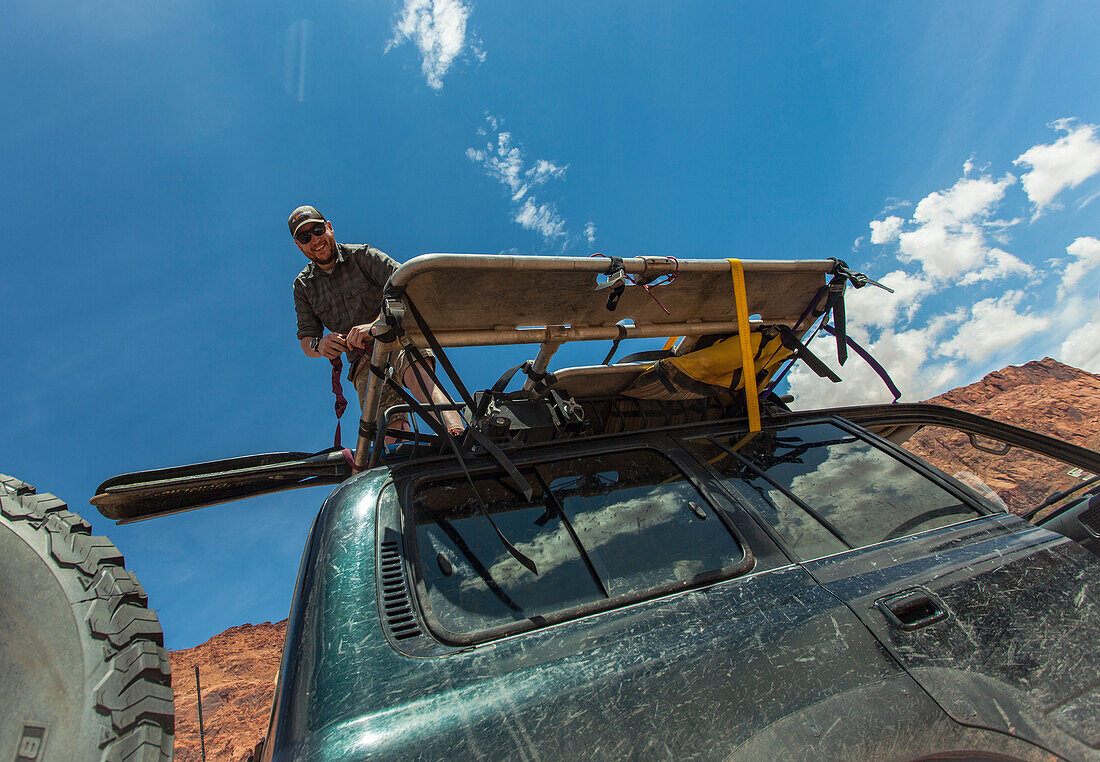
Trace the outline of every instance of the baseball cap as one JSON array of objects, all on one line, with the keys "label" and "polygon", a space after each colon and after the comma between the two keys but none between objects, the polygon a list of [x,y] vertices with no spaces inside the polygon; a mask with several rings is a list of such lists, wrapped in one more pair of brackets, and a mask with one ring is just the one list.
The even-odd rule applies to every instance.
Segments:
[{"label": "baseball cap", "polygon": [[327,222],[326,218],[314,206],[304,205],[295,209],[289,217],[288,222],[291,234],[295,235],[304,224],[312,222]]}]

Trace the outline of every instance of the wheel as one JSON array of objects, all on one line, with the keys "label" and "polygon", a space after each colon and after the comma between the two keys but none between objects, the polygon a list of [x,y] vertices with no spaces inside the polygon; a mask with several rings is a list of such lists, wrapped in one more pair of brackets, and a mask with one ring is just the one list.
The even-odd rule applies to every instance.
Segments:
[{"label": "wheel", "polygon": [[34,487],[0,474],[0,698],[0,759],[21,762],[92,760],[155,762],[172,759],[174,716],[169,662],[158,618],[147,606],[147,596],[135,576],[124,568],[122,555],[107,538],[90,536],[90,525],[52,494],[36,494]]}]

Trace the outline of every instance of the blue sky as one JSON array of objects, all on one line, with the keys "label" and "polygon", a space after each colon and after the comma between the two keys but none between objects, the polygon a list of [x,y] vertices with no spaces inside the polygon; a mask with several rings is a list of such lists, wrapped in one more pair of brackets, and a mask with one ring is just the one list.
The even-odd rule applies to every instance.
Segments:
[{"label": "blue sky", "polygon": [[[908,400],[921,399],[1007,365],[1047,356],[1100,373],[1100,167],[1099,8],[1095,2],[846,3],[756,4],[676,2],[514,3],[462,0],[313,3],[237,3],[43,0],[0,9],[0,57],[7,116],[0,124],[4,208],[11,237],[0,287],[0,397],[5,403],[0,469],[62,496],[122,549],[160,614],[170,648],[189,647],[232,625],[286,617],[305,535],[326,490],[294,492],[117,528],[86,504],[98,482],[117,473],[267,451],[316,451],[330,445],[333,420],[327,364],[304,358],[297,344],[289,283],[305,262],[286,234],[285,218],[299,203],[314,203],[333,220],[338,240],[370,243],[400,260],[437,251],[767,258],[837,257],[898,287],[897,297],[866,288],[848,301],[852,329],[894,373]],[[790,382],[803,407],[883,398],[877,381],[853,358],[835,388],[795,371]],[[532,348],[457,353],[470,385],[486,386]]]}]

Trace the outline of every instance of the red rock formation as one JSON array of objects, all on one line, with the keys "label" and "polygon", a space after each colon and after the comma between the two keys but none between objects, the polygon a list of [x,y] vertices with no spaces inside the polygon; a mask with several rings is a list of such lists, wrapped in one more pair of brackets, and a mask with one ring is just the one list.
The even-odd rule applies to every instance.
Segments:
[{"label": "red rock formation", "polygon": [[[1070,367],[1049,358],[991,373],[976,383],[949,391],[927,401],[967,411],[1059,438],[1093,450],[1100,450],[1100,376]],[[953,476],[963,470],[974,473],[997,492],[1012,511],[1019,514],[1042,501],[1050,493],[1078,484],[1082,476],[1069,474],[1065,464],[1015,448],[1004,456],[989,455],[971,447],[965,436],[937,428],[925,428],[904,445]]]},{"label": "red rock formation", "polygon": [[170,652],[176,717],[175,758],[177,762],[199,762],[201,758],[194,667],[198,665],[202,696],[205,750],[207,762],[244,760],[266,732],[271,704],[285,636],[286,620],[278,623],[246,624],[231,628],[190,649]]}]

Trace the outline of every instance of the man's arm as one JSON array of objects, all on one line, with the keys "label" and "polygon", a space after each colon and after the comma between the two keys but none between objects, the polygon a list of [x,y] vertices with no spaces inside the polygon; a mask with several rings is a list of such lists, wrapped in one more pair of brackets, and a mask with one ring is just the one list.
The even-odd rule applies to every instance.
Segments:
[{"label": "man's arm", "polygon": [[330,333],[321,338],[316,350],[309,348],[315,337],[305,337],[300,340],[300,344],[304,353],[308,357],[315,358],[324,357],[329,359],[333,359],[348,348],[343,334],[334,333]]},{"label": "man's arm", "polygon": [[[382,289],[394,271],[399,267],[399,263],[381,251],[368,245],[362,245],[352,250],[351,256],[355,257],[358,264]],[[363,350],[372,338],[369,329],[373,323],[352,326],[346,337],[347,345],[355,349]],[[382,316],[380,311],[374,322],[378,321]]]},{"label": "man's arm", "polygon": [[373,341],[373,335],[371,331],[372,326],[379,322],[382,318],[382,314],[380,311],[378,315],[372,323],[357,325],[351,328],[345,338],[347,346],[357,349],[362,350],[366,349],[367,342]]},{"label": "man's arm", "polygon": [[[332,360],[347,349],[344,334],[332,333],[323,336],[324,328],[320,320],[314,312],[301,283],[296,279],[293,286],[293,292],[298,328],[297,334],[304,354],[309,357],[324,357]],[[314,339],[323,335],[316,350],[311,350],[310,345]]]}]

